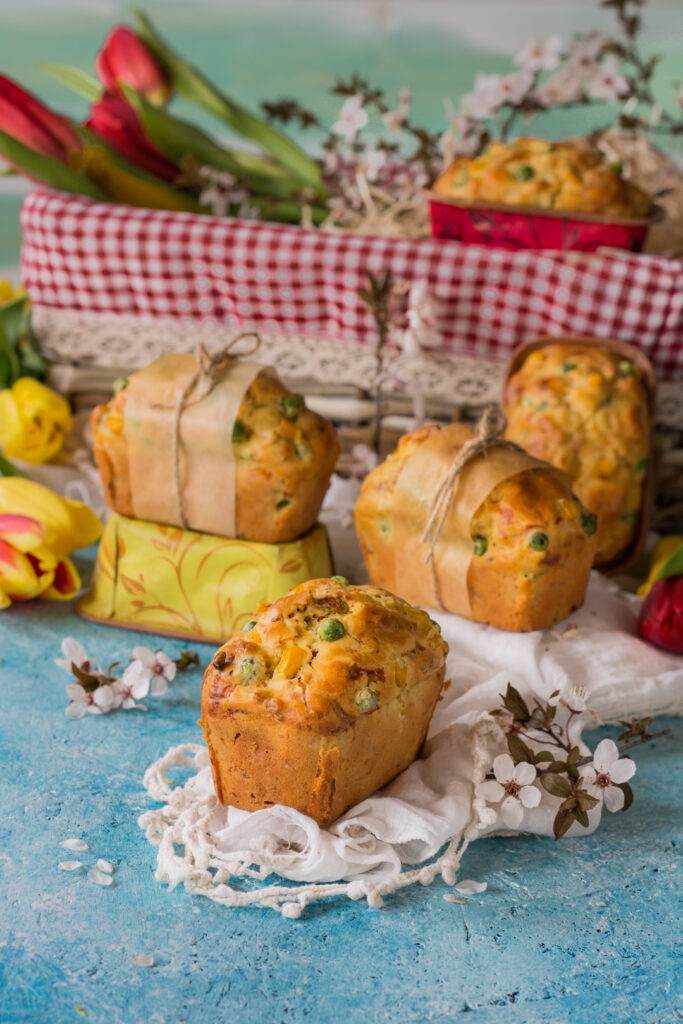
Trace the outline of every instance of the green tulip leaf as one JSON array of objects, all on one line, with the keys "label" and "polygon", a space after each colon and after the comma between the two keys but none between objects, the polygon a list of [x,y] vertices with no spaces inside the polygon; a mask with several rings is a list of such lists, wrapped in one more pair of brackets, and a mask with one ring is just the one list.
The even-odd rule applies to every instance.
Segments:
[{"label": "green tulip leaf", "polygon": [[87,73],[76,67],[60,64],[49,63],[41,65],[41,69],[65,86],[84,98],[91,103],[96,102],[102,97],[103,87],[99,81]]},{"label": "green tulip leaf", "polygon": [[662,567],[657,575],[657,579],[664,579],[671,576],[683,574],[683,541],[679,546],[667,560]]},{"label": "green tulip leaf", "polygon": [[244,154],[238,154],[219,145],[208,135],[194,126],[149,103],[143,95],[121,82],[121,87],[130,103],[136,110],[146,134],[169,159],[179,163],[187,156],[193,157],[200,166],[205,165],[229,172],[247,185],[250,191],[274,198],[288,198],[301,188],[301,181],[281,169],[273,168],[261,159],[257,170],[249,166],[249,162],[243,159]]},{"label": "green tulip leaf", "polygon": [[223,94],[199,71],[173,51],[160,36],[145,13],[139,10],[133,11],[139,33],[166,71],[178,93],[188,100],[202,107],[224,122],[237,133],[257,143],[268,153],[305,183],[318,190],[322,190],[322,177],[319,165],[298,146],[275,128]]},{"label": "green tulip leaf", "polygon": [[43,154],[27,146],[4,131],[0,131],[0,153],[10,162],[20,168],[28,177],[65,192],[82,195],[99,200],[107,199],[106,193],[87,177],[72,170],[54,158]]},{"label": "green tulip leaf", "polygon": [[12,463],[0,454],[0,476],[9,477],[18,477],[28,479],[27,475]]}]

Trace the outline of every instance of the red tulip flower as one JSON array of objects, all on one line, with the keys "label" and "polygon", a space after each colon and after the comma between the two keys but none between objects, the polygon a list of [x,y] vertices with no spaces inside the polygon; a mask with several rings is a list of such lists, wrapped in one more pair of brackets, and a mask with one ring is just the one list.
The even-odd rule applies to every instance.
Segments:
[{"label": "red tulip flower", "polygon": [[119,81],[142,93],[149,102],[157,106],[165,106],[171,94],[170,79],[159,65],[146,45],[134,32],[125,26],[118,26],[109,34],[96,58],[96,70],[107,90],[112,93],[120,93]]},{"label": "red tulip flower", "polygon": [[683,575],[674,575],[655,581],[642,606],[638,623],[640,635],[649,642],[675,653],[683,654]]},{"label": "red tulip flower", "polygon": [[157,177],[167,181],[172,181],[178,176],[179,170],[177,166],[167,159],[145,134],[136,112],[126,101],[117,96],[107,95],[93,105],[86,126],[130,161]]},{"label": "red tulip flower", "polygon": [[72,154],[80,152],[83,146],[78,134],[66,119],[48,109],[36,98],[5,76],[0,75],[0,130],[32,149],[69,166]]}]

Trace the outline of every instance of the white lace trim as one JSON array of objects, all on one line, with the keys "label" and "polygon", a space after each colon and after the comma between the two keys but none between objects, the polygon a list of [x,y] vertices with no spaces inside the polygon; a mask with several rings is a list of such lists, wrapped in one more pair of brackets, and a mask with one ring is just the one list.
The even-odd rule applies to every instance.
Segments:
[{"label": "white lace trim", "polygon": [[182,883],[189,894],[205,897],[226,907],[258,906],[275,910],[288,918],[299,918],[308,905],[327,898],[343,896],[353,900],[365,899],[370,908],[380,908],[385,897],[414,884],[431,885],[440,875],[447,885],[454,885],[461,860],[467,848],[496,817],[475,789],[485,779],[491,763],[489,742],[501,743],[503,733],[499,725],[488,714],[473,727],[472,770],[473,795],[469,823],[450,840],[444,853],[431,863],[397,872],[380,880],[362,876],[349,881],[237,888],[227,883],[232,879],[263,882],[272,874],[282,871],[282,852],[273,845],[271,836],[265,835],[251,849],[227,854],[219,848],[214,832],[215,822],[222,809],[214,793],[200,796],[192,789],[196,774],[183,786],[172,787],[166,776],[172,767],[186,767],[199,772],[210,769],[208,751],[200,744],[184,744],[170,749],[144,772],[143,786],[154,800],[164,803],[162,809],[144,812],[137,820],[149,841],[158,848],[155,878],[173,888]]},{"label": "white lace trim", "polygon": [[[47,356],[55,362],[76,364],[84,368],[114,368],[121,373],[127,373],[169,351],[191,352],[199,341],[210,350],[219,348],[234,336],[234,329],[214,323],[187,320],[58,310],[37,306],[33,315],[34,328]],[[386,355],[385,393],[421,394],[452,409],[457,406],[482,406],[500,399],[505,364],[461,355],[440,355],[424,353],[414,358],[394,350]],[[270,334],[260,331],[262,342],[258,361],[275,365],[286,383],[298,382],[302,388],[308,381],[328,388],[366,388],[375,375],[375,365],[372,350],[363,345],[288,334]],[[679,380],[659,385],[656,415],[658,424],[683,430],[683,386]]]}]

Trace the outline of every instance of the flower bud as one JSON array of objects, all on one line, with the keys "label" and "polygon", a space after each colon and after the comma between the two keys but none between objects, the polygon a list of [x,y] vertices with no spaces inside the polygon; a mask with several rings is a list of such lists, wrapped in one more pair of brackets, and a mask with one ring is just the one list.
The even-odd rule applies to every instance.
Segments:
[{"label": "flower bud", "polygon": [[646,640],[662,648],[675,653],[683,654],[683,575],[674,575],[663,579],[655,580],[642,606],[638,624],[640,635]]},{"label": "flower bud", "polygon": [[171,182],[177,177],[179,170],[156,146],[145,134],[136,112],[126,101],[110,94],[92,105],[87,125],[88,128],[133,163],[159,178]]},{"label": "flower bud", "polygon": [[125,26],[117,26],[107,37],[96,59],[96,71],[109,93],[120,93],[120,83],[127,85],[144,95],[147,100],[156,106],[164,106],[169,100],[171,93],[171,86],[168,76],[158,63],[145,43],[131,30]]},{"label": "flower bud", "polygon": [[50,110],[36,98],[5,76],[0,75],[0,130],[20,142],[43,155],[48,156],[68,166],[70,155],[82,149],[82,143],[73,127],[66,119]]}]

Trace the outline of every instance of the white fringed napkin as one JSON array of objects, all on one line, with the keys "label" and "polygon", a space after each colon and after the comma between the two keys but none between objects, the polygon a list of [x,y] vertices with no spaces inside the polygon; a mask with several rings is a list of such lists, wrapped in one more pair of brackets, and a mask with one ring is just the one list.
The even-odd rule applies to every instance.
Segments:
[{"label": "white fringed napkin", "polygon": [[[307,904],[322,897],[342,894],[378,905],[382,896],[415,882],[429,884],[439,873],[452,885],[465,847],[475,838],[505,829],[495,807],[485,803],[474,791],[491,767],[494,756],[506,749],[504,733],[489,712],[498,707],[509,681],[524,695],[548,699],[555,691],[568,700],[579,686],[590,709],[576,721],[575,743],[583,726],[657,714],[683,713],[683,658],[658,650],[637,638],[636,628],[638,600],[622,594],[614,584],[594,572],[583,608],[553,629],[526,634],[506,633],[452,615],[433,613],[450,645],[448,672],[453,684],[437,707],[422,757],[387,787],[355,807],[326,830],[291,808],[275,807],[251,813],[221,806],[214,796],[207,751],[197,744],[175,748],[148,769],[144,783],[151,797],[165,805],[142,815],[139,822],[158,849],[156,878],[172,886],[183,882],[188,890],[229,906],[259,904],[297,918]],[[542,790],[539,806],[525,810],[518,831],[549,836],[560,799]],[[270,874],[305,884],[298,886],[235,887],[227,883],[231,877],[264,879]],[[196,771],[185,785],[172,788],[165,776],[177,763],[192,766]],[[589,829],[574,824],[568,835],[588,834],[600,824],[601,804],[589,813]],[[425,864],[447,845],[438,860]]]}]

